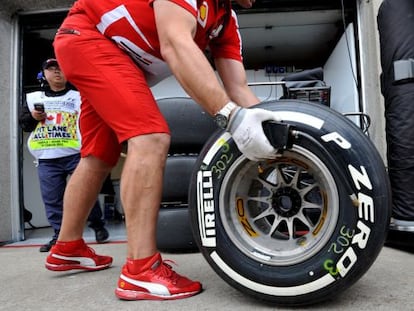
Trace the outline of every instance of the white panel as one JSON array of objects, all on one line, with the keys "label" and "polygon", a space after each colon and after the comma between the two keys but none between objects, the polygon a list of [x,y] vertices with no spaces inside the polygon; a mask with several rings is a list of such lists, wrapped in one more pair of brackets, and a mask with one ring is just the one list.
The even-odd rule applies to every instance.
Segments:
[{"label": "white panel", "polygon": [[156,99],[166,98],[171,97],[189,97],[188,95],[182,88],[177,81],[174,76],[170,76],[157,84],[151,88],[153,94]]},{"label": "white panel", "polygon": [[[356,55],[353,24],[350,24],[347,29],[323,67],[324,71],[324,79],[327,84],[331,86],[331,108],[332,108],[342,113],[351,112],[360,112],[358,90],[356,84]],[[359,121],[357,117],[351,119],[359,126]]]}]

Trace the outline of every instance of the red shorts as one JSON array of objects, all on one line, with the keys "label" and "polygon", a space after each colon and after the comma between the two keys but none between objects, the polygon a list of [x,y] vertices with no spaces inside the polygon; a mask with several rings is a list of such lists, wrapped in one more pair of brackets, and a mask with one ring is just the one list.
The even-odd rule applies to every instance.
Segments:
[{"label": "red shorts", "polygon": [[60,33],[56,35],[54,43],[55,53],[60,66],[66,77],[79,91],[82,99],[80,125],[82,140],[81,157],[92,155],[114,167],[119,157],[122,143],[132,137],[153,133],[169,133],[168,126],[158,107],[142,71],[125,52],[120,49],[115,43],[98,32],[86,15],[77,14],[68,16],[61,28],[77,30],[73,33]]}]

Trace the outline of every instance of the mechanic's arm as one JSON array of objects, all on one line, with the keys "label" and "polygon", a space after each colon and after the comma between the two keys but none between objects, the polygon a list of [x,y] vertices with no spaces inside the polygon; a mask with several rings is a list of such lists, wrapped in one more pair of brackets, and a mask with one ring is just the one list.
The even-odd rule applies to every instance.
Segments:
[{"label": "mechanic's arm", "polygon": [[213,115],[219,111],[230,99],[217,78],[213,69],[204,54],[196,44],[193,38],[196,32],[197,22],[196,18],[183,8],[167,0],[156,0],[153,4],[155,15],[157,30],[160,42],[162,57],[168,64],[172,72],[186,92],[209,113]]},{"label": "mechanic's arm", "polygon": [[239,61],[232,59],[219,58],[215,60],[215,65],[221,79],[223,83],[224,87],[231,99],[233,101],[237,103],[243,107],[248,107],[256,104],[260,102],[260,101],[248,85],[247,82],[246,72],[243,64]]},{"label": "mechanic's arm", "polygon": [[[279,119],[272,112],[261,109],[247,109],[235,106],[227,94],[206,57],[194,41],[197,25],[197,20],[193,15],[183,8],[167,0],[156,0],[153,4],[157,29],[162,57],[168,64],[172,72],[184,90],[210,114],[214,115],[224,107],[231,107],[230,121],[227,128],[242,153],[251,160],[256,160],[275,157],[277,151],[270,143],[263,131],[262,122],[268,120],[274,120]],[[230,91],[234,97],[235,88],[230,85]],[[239,106],[247,104],[237,95],[242,102]],[[231,78],[225,78],[227,85]]]}]

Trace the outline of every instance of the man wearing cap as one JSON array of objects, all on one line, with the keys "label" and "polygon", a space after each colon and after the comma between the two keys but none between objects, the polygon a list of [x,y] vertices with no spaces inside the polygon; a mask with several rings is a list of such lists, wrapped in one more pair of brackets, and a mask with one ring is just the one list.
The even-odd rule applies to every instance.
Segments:
[{"label": "man wearing cap", "polygon": [[[41,193],[48,221],[54,230],[54,234],[51,240],[40,248],[40,252],[48,252],[56,242],[61,227],[63,211],[63,197],[66,185],[67,177],[72,174],[80,159],[81,138],[79,129],[80,99],[79,92],[69,88],[67,81],[57,62],[53,57],[43,62],[41,72],[37,75],[41,86],[41,90],[26,94],[26,102],[20,114],[19,123],[23,130],[31,133],[28,139],[28,146],[29,150],[36,160]],[[101,243],[108,239],[110,233],[105,229],[100,205],[97,199],[89,216],[90,226],[95,232],[96,242]]]}]

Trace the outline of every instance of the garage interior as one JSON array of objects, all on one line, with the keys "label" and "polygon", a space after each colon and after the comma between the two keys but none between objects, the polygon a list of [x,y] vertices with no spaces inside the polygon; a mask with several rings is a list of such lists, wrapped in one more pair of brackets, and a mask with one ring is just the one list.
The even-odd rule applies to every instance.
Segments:
[{"label": "garage interior", "polygon": [[[332,88],[343,94],[341,87],[351,89],[348,96],[339,96],[332,92],[332,99],[338,105],[333,107],[341,112],[352,111],[360,111],[359,102],[358,48],[356,44],[358,37],[357,29],[348,26],[357,23],[356,0],[317,0],[313,1],[299,0],[257,0],[253,8],[247,10],[239,7],[234,2],[233,6],[238,15],[240,30],[243,42],[243,52],[245,66],[249,73],[249,81],[258,82],[269,82],[278,81],[290,73],[318,67],[326,68],[325,77],[331,80],[333,85],[342,85]],[[19,14],[21,61],[20,71],[21,79],[21,94],[36,90],[39,86],[36,78],[43,60],[53,56],[52,38],[68,10],[49,10],[37,12],[26,11]],[[27,133],[22,133],[20,148],[21,173],[22,179],[21,191],[25,206],[33,215],[31,224],[25,223],[25,242],[37,242],[42,243],[51,236],[41,201],[36,171],[33,160],[26,147]],[[107,219],[112,240],[125,238],[125,233],[122,220]],[[337,69],[336,64],[345,57],[345,72]],[[336,52],[335,60],[331,60],[331,55],[341,43],[340,52]],[[258,89],[265,99],[268,93],[268,89]],[[348,77],[346,81],[336,79],[336,75]],[[281,91],[272,92],[272,96],[279,98]],[[351,106],[343,106],[343,102],[351,103]],[[333,77],[331,71],[337,71]],[[93,241],[91,230],[90,236]]]}]

